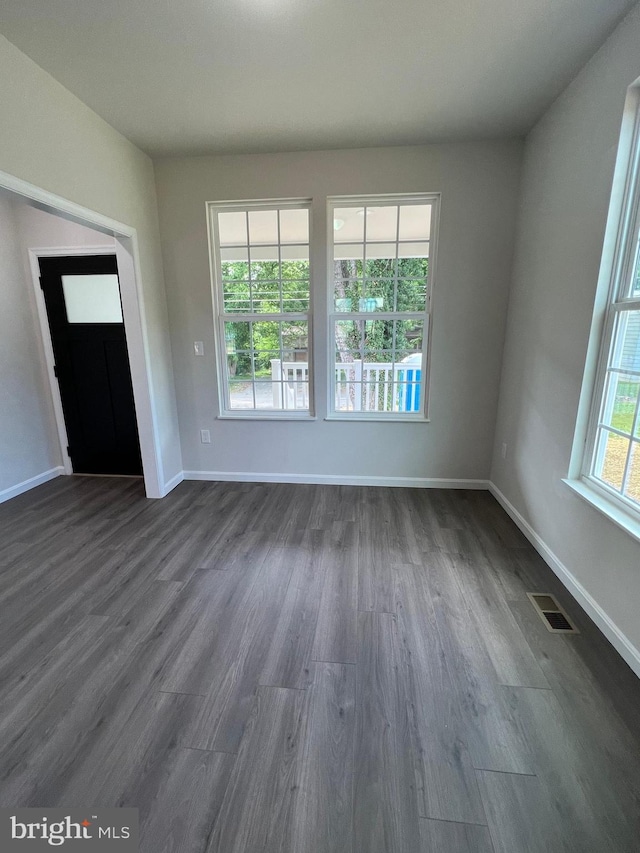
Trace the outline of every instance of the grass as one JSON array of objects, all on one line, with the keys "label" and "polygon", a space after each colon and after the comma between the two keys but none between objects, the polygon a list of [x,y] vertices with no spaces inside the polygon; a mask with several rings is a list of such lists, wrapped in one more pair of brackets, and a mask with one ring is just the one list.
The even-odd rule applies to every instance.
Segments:
[{"label": "grass", "polygon": [[630,434],[632,430],[636,404],[640,383],[632,381],[628,381],[624,382],[620,381],[617,386],[616,391],[616,397],[612,414],[611,425],[615,428]]}]

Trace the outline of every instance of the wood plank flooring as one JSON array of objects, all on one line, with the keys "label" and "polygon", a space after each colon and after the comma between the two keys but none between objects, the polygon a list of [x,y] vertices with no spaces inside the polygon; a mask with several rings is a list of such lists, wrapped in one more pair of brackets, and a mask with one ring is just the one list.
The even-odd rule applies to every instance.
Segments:
[{"label": "wood plank flooring", "polygon": [[[183,483],[162,501],[147,501],[140,480],[62,477],[0,506],[0,806],[126,806],[139,808],[142,853],[626,853],[640,850],[640,684],[488,493],[297,485]],[[526,591],[554,592],[582,630],[579,635],[550,635],[526,598]]]}]

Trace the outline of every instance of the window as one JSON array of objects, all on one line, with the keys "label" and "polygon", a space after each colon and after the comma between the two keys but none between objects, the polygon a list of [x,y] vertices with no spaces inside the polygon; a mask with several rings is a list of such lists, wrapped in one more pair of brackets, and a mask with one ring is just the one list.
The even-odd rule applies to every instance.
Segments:
[{"label": "window", "polygon": [[209,209],[211,232],[221,389],[221,414],[237,416],[297,417],[310,415],[311,383],[309,338],[310,324],[309,202],[304,201],[210,204]]},{"label": "window", "polygon": [[329,319],[331,362],[330,375],[330,410],[334,417],[376,419],[425,419],[427,410],[427,385],[431,291],[433,282],[435,232],[437,227],[438,196],[335,198],[330,200],[330,230],[333,235],[330,262],[330,315]]},{"label": "window", "polygon": [[613,260],[609,299],[594,395],[582,476],[625,510],[640,514],[640,221],[640,186],[639,171],[640,149],[640,113],[636,91],[633,130],[622,164],[624,191],[621,208],[617,213],[617,239]]}]

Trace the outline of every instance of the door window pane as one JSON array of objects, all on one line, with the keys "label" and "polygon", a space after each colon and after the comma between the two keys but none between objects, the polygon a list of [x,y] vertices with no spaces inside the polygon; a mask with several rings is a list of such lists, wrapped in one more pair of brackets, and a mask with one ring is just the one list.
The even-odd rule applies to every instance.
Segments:
[{"label": "door window pane", "polygon": [[123,318],[118,279],[117,274],[97,274],[93,275],[62,275],[62,286],[68,322],[74,324],[100,324],[123,323]]}]

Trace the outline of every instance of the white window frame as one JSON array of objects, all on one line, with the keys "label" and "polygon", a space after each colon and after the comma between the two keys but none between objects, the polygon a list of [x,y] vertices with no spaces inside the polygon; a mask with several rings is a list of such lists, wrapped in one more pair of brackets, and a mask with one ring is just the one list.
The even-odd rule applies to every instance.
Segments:
[{"label": "white window frame", "polygon": [[[607,381],[621,339],[613,340],[617,318],[627,311],[640,310],[640,297],[627,296],[636,261],[640,231],[640,86],[640,80],[628,90],[612,192],[590,343],[569,477],[565,482],[587,501],[636,538],[640,540],[640,503],[620,493],[595,475],[600,429],[603,419],[603,409],[608,405]],[[631,432],[632,437],[640,420],[640,399],[636,406]],[[623,490],[627,479],[631,454],[629,453],[625,464]]]},{"label": "white window frame", "polygon": [[[357,421],[408,422],[429,422],[432,326],[433,316],[433,295],[436,276],[436,265],[441,193],[406,193],[404,194],[340,196],[332,196],[327,199],[327,260],[328,282],[327,292],[328,388],[328,420]],[[343,313],[335,311],[333,274],[334,266],[334,209],[355,206],[369,207],[413,205],[421,203],[429,204],[431,208],[431,219],[429,243],[429,262],[425,310],[420,312],[355,312]],[[420,406],[417,412],[345,411],[336,409],[336,384],[334,323],[339,320],[422,320],[424,324],[421,371]],[[364,239],[366,243],[366,216]]]},{"label": "white window frame", "polygon": [[[259,420],[315,420],[313,354],[313,275],[311,259],[313,234],[312,215],[312,200],[308,198],[292,199],[268,199],[206,202],[214,323],[218,385],[219,411],[218,417],[222,419]],[[217,214],[222,213],[285,209],[307,209],[309,219],[309,310],[305,313],[225,313]],[[235,409],[230,407],[230,396],[227,372],[227,355],[225,333],[225,322],[288,322],[298,320],[307,322],[308,336],[308,381],[309,409],[284,408],[280,409]]]}]

